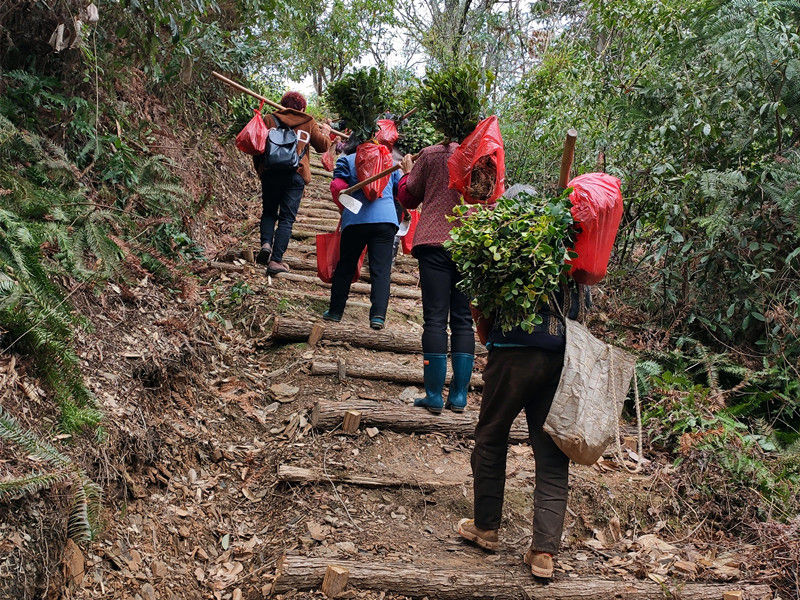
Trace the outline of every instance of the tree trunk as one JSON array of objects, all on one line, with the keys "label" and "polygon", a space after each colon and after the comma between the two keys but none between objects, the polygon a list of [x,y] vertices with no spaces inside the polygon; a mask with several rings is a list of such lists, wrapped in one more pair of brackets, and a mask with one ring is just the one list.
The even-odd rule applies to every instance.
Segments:
[{"label": "tree trunk", "polygon": [[430,597],[439,600],[463,600],[471,598],[490,598],[501,600],[652,600],[671,598],[686,600],[714,600],[722,597],[724,592],[731,589],[742,589],[747,600],[767,600],[772,597],[769,586],[748,584],[714,584],[683,582],[662,585],[647,581],[626,581],[584,577],[572,579],[557,580],[547,584],[537,584],[523,565],[511,568],[493,567],[486,563],[479,569],[461,567],[452,563],[438,564],[426,561],[424,565],[411,563],[381,561],[377,559],[351,560],[337,560],[329,558],[310,558],[289,553],[280,561],[271,593],[319,589],[328,566],[334,564],[349,571],[349,585],[357,589],[378,590],[415,598]]},{"label": "tree trunk", "polygon": [[[304,283],[309,283],[330,289],[331,285],[320,280],[315,276],[304,275],[297,273],[284,273],[276,276],[288,281],[294,281]],[[390,297],[412,299],[421,299],[421,292],[419,288],[414,288],[395,286],[390,287]],[[350,293],[366,294],[370,294],[371,288],[370,284],[357,282],[350,285]],[[316,262],[313,267],[316,271]]]},{"label": "tree trunk", "polygon": [[354,474],[342,472],[342,469],[328,468],[326,472],[318,468],[308,468],[286,464],[279,464],[277,477],[279,481],[304,485],[312,485],[322,483],[348,484],[371,488],[410,487],[421,489],[431,490],[443,487],[461,485],[462,481],[419,480],[411,478],[383,477],[372,475]]},{"label": "tree trunk", "polygon": [[[355,328],[350,324],[325,323],[325,330],[323,339],[348,343],[352,345],[376,350],[405,353],[422,353],[421,340],[419,334],[392,330],[375,331],[370,329]],[[289,342],[306,341],[311,333],[312,323],[277,316],[274,321],[271,337],[272,341],[282,341]],[[487,348],[476,342],[476,354],[485,354]]]},{"label": "tree trunk", "polygon": [[[347,410],[358,410],[361,414],[360,423],[362,427],[372,426],[391,431],[413,433],[433,433],[454,434],[464,438],[473,438],[478,418],[478,410],[468,410],[463,413],[454,413],[448,410],[439,415],[434,415],[422,408],[404,404],[396,404],[388,401],[378,402],[360,399],[352,399],[345,401],[320,400],[315,403],[311,417],[311,424],[316,428],[322,430],[330,430],[341,426],[344,414]],[[528,430],[524,415],[520,415],[512,425],[509,441],[513,443],[523,443],[528,441]]]},{"label": "tree trunk", "polygon": [[[423,368],[387,362],[367,362],[353,364],[347,363],[345,368],[347,376],[351,377],[395,382],[420,384],[424,383]],[[338,375],[338,363],[320,360],[314,360],[311,369],[312,375]],[[470,385],[477,389],[482,388],[483,382],[481,374],[473,372]],[[447,384],[451,380],[452,374],[448,372],[446,378]]]}]

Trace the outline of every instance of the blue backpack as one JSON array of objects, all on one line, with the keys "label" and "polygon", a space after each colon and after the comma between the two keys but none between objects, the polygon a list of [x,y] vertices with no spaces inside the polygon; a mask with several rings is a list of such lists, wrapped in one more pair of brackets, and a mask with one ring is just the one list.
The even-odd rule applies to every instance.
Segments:
[{"label": "blue backpack", "polygon": [[[263,157],[262,170],[267,171],[277,171],[296,170],[299,166],[302,158],[308,150],[309,134],[304,131],[296,132],[281,121],[276,114],[271,114],[277,126],[270,128],[267,136],[266,145]],[[305,142],[306,146],[301,154],[298,154],[297,147],[300,141]]]}]

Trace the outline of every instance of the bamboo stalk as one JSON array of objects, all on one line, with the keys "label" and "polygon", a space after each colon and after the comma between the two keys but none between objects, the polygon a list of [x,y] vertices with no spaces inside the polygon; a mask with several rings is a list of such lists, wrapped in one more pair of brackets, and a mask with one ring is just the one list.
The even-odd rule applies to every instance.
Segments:
[{"label": "bamboo stalk", "polygon": [[[250,95],[257,99],[262,101],[272,107],[279,110],[287,107],[285,107],[251,90],[215,71],[212,71],[212,75],[216,78],[239,91]],[[348,135],[342,132],[332,129],[331,132],[344,139],[349,139]]]}]

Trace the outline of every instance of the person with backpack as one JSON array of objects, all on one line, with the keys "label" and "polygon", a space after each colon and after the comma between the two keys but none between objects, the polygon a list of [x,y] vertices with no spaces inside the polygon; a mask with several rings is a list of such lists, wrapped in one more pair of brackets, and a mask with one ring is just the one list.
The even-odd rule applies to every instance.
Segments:
[{"label": "person with backpack", "polygon": [[305,187],[311,180],[311,176],[308,152],[310,146],[320,153],[327,151],[331,143],[329,136],[331,129],[327,124],[319,124],[305,112],[307,102],[303,95],[298,92],[291,91],[284,94],[280,102],[285,108],[265,116],[265,124],[270,128],[264,153],[253,157],[254,166],[261,180],[262,190],[262,214],[260,222],[260,238],[261,248],[256,259],[258,263],[267,267],[267,272],[273,275],[288,272],[289,268],[283,261],[283,256],[288,246]]},{"label": "person with backpack", "polygon": [[589,287],[571,281],[554,294],[550,301],[537,311],[540,321],[529,334],[518,326],[504,333],[491,317],[478,316],[478,332],[489,350],[488,362],[483,375],[484,387],[471,462],[473,475],[474,501],[473,519],[463,518],[457,525],[458,535],[488,551],[496,551],[500,546],[498,530],[501,524],[509,433],[516,418],[524,408],[534,455],[536,476],[534,494],[533,537],[524,559],[535,578],[552,579],[554,569],[553,558],[559,550],[567,507],[569,459],[543,428],[559,384],[563,364],[566,344],[564,315],[571,319],[583,322],[591,302]]}]

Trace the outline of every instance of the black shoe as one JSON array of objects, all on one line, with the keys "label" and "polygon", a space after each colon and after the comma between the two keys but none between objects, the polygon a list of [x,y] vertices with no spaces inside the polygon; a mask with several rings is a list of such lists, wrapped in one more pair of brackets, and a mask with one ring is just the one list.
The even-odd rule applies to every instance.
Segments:
[{"label": "black shoe", "polygon": [[331,310],[326,310],[323,314],[323,319],[327,321],[338,323],[342,320],[342,314],[334,314],[329,311]]},{"label": "black shoe", "polygon": [[261,248],[256,258],[256,263],[266,266],[269,264],[272,252],[272,248],[270,244],[264,244]]}]

